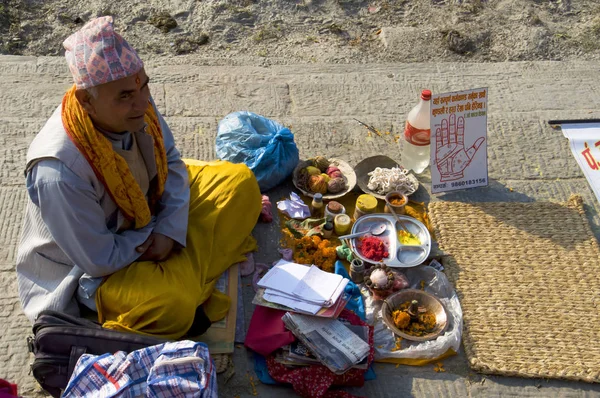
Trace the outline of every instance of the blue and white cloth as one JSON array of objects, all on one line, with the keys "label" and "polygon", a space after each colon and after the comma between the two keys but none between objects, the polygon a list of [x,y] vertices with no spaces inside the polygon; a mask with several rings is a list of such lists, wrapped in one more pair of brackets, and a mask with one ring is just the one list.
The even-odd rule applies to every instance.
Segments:
[{"label": "blue and white cloth", "polygon": [[206,344],[192,341],[179,341],[161,344],[134,351],[129,354],[121,351],[114,354],[94,355],[85,354],[79,359],[69,382],[62,396],[66,398],[73,397],[108,397],[123,398],[144,396],[154,398],[177,398],[182,397],[218,398],[216,370]]}]

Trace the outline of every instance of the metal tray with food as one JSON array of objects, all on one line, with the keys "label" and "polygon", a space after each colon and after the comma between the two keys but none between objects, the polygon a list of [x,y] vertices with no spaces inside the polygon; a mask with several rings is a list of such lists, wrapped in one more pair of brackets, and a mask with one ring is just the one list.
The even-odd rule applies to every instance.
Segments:
[{"label": "metal tray with food", "polygon": [[[409,216],[398,216],[407,231],[403,229],[393,215],[384,213],[365,215],[359,219],[353,224],[352,234],[365,233],[362,236],[348,239],[350,247],[354,254],[363,261],[370,263],[383,263],[390,267],[408,268],[422,264],[430,254],[431,246],[431,235],[423,223]],[[377,239],[383,243],[382,247],[377,247]],[[376,238],[368,240],[364,238]]]}]

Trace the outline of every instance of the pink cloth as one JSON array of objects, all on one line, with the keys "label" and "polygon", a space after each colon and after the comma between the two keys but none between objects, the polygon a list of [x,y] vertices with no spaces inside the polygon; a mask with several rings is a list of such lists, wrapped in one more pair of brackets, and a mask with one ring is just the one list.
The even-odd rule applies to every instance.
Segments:
[{"label": "pink cloth", "polygon": [[[323,365],[313,365],[291,369],[276,361],[274,355],[271,355],[266,358],[269,375],[276,381],[283,383],[290,383],[297,394],[304,398],[351,398],[355,396],[345,391],[335,390],[329,390],[333,386],[344,386],[361,387],[364,383],[364,375],[368,370],[356,369],[351,369],[341,375],[336,375]],[[351,324],[367,326],[356,314],[344,308],[339,317],[343,319],[347,319]],[[368,358],[368,364],[371,365],[374,359],[373,328],[369,326],[369,342],[370,350]]]},{"label": "pink cloth", "polygon": [[78,89],[85,89],[134,75],[143,68],[143,63],[137,54],[123,38],[113,30],[113,17],[105,16],[90,21],[79,30],[67,38],[63,44],[66,50],[65,56],[76,85]]},{"label": "pink cloth", "polygon": [[240,263],[240,273],[242,277],[248,276],[249,275],[253,273],[255,269],[255,264],[254,260],[253,255],[252,253],[247,253],[246,256],[246,260]]},{"label": "pink cloth", "polygon": [[300,397],[307,398],[355,398],[357,397],[346,391],[338,390],[329,390],[329,388],[335,385],[340,385],[354,387],[362,387],[364,383],[364,375],[358,373],[351,370],[341,376],[337,376],[324,366],[316,365],[301,368],[291,369],[276,361],[274,356],[270,356],[266,358],[269,374],[273,379],[281,383],[289,383],[293,385],[294,390]]},{"label": "pink cloth", "polygon": [[18,397],[17,385],[9,382],[3,379],[0,379],[0,398],[14,398]]},{"label": "pink cloth", "polygon": [[258,285],[259,280],[266,274],[270,268],[271,267],[263,263],[256,263],[255,266],[255,271],[252,278],[252,285],[255,292],[257,292],[259,288]]},{"label": "pink cloth", "polygon": [[286,313],[283,311],[261,306],[256,306],[251,319],[245,342],[245,346],[262,355],[266,356],[285,345],[295,342],[295,338],[291,332],[287,330],[281,318]]},{"label": "pink cloth", "polygon": [[269,199],[270,198],[266,195],[262,195],[262,208],[260,216],[260,221],[268,223],[272,222],[272,204]]},{"label": "pink cloth", "polygon": [[[283,249],[278,249],[278,251],[281,255],[283,260],[285,260],[291,262],[293,259],[293,251],[294,250],[285,248]],[[275,261],[274,265],[276,263]]]}]

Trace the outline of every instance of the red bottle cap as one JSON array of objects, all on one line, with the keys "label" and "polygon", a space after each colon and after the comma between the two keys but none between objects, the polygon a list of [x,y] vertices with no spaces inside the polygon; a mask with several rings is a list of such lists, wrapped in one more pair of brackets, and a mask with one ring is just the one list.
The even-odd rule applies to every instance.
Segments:
[{"label": "red bottle cap", "polygon": [[431,99],[431,91],[426,89],[422,91],[421,95],[421,99],[427,101]]}]

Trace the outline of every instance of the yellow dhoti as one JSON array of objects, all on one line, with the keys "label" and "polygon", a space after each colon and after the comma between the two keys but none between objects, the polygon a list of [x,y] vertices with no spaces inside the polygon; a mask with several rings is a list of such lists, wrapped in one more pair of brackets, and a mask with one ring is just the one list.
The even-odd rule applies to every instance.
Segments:
[{"label": "yellow dhoti", "polygon": [[256,249],[256,240],[250,235],[261,212],[261,196],[258,184],[253,174],[246,166],[227,162],[205,162],[186,159],[190,185],[190,203],[186,247],[172,254],[165,262],[136,262],[109,276],[96,292],[96,301],[100,322],[107,328],[123,331],[128,331],[170,339],[180,338],[190,329],[197,306],[202,305],[205,313],[213,323],[226,315],[230,305],[230,298],[214,290],[215,284],[222,273],[232,265],[245,259],[244,254]]}]

